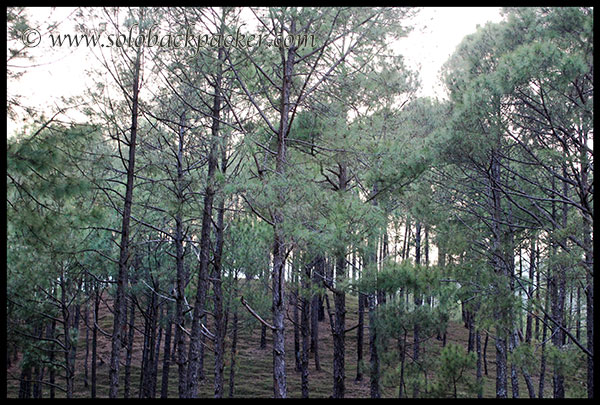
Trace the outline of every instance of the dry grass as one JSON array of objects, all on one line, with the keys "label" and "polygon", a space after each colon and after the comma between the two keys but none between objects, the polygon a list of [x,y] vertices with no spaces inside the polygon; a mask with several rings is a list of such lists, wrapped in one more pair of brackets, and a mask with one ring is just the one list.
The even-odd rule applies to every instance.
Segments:
[{"label": "dry grass", "polygon": [[[260,327],[256,321],[241,322],[238,340],[238,352],[236,368],[235,397],[272,397],[272,360],[271,335],[267,333],[267,348],[260,349]],[[319,398],[330,397],[332,390],[333,343],[327,314],[326,319],[319,323],[319,348],[321,371],[315,371],[312,355],[309,361],[309,383],[310,397]],[[356,356],[357,346],[356,329],[346,334],[346,397],[369,398],[369,371],[364,369],[362,382],[355,382],[357,365]],[[301,374],[295,370],[293,325],[287,321],[286,326],[286,360],[288,397],[301,397]],[[102,362],[98,365],[97,376],[97,397],[108,397],[108,376],[111,345],[108,338],[99,333],[98,354]],[[83,378],[85,347],[83,326],[81,325],[76,364],[75,397],[88,398],[90,388],[84,387]],[[491,336],[487,347],[488,375],[484,377],[484,397],[495,397],[495,349]],[[137,332],[134,342],[132,369],[131,395],[137,398],[139,386],[142,345],[141,333]],[[211,351],[207,349],[204,368],[206,379],[199,384],[199,397],[213,397],[213,371],[214,359]],[[468,339],[468,331],[457,319],[450,322],[446,341],[456,343],[466,347]],[[14,378],[19,376],[18,361],[8,370],[7,397],[18,397],[18,382]],[[354,326],[358,322],[357,297],[347,296],[347,328]],[[432,337],[424,345],[427,355],[434,359],[438,357],[441,350],[441,342]],[[177,366],[171,362],[169,388],[169,397],[177,397]],[[226,344],[225,369],[225,397],[228,392],[228,382],[230,370],[230,342],[228,337]],[[99,324],[108,331],[112,328],[112,316],[106,308],[102,309]],[[397,387],[382,387],[382,397],[393,397],[397,396]],[[365,328],[364,360],[368,365],[368,328]],[[551,397],[551,374],[547,373],[545,397]],[[161,348],[157,388],[157,396],[160,392],[162,360],[163,354]],[[524,378],[520,375],[520,392],[522,397],[528,397]],[[461,386],[459,390],[459,396],[474,396],[464,391],[465,387]],[[429,381],[435,380],[435,373],[433,369],[428,375]],[[538,385],[538,375],[532,375],[537,391]],[[48,397],[49,389],[45,386],[43,396]],[[469,377],[474,378],[475,370],[469,370]],[[123,371],[121,377],[121,393],[123,389]],[[58,398],[64,396],[63,392],[57,391]],[[567,391],[567,397],[573,394]],[[63,384],[60,378],[57,383]],[[413,338],[409,334],[409,342]]]}]

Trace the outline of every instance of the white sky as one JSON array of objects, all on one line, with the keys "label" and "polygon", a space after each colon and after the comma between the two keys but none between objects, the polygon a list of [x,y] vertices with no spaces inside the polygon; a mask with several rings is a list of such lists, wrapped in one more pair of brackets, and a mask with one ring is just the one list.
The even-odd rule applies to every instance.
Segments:
[{"label": "white sky", "polygon": [[[35,48],[30,48],[31,55],[35,56],[34,67],[26,69],[25,74],[16,82],[7,82],[8,94],[22,94],[24,104],[42,109],[47,108],[57,110],[51,106],[61,105],[60,98],[76,95],[94,79],[87,76],[86,70],[94,59],[89,48],[53,48],[42,46],[49,43],[49,38],[44,33],[47,23],[53,20],[62,21],[57,31],[61,33],[75,33],[72,24],[75,19],[71,17],[74,8],[34,8],[29,10],[31,17],[31,25],[39,29],[42,34],[42,44]],[[414,29],[408,37],[400,41],[397,46],[398,51],[404,55],[409,66],[419,71],[422,83],[421,96],[444,97],[443,91],[439,78],[440,68],[453,52],[464,36],[474,32],[477,25],[483,25],[488,21],[496,22],[501,20],[499,7],[425,7],[414,20]],[[21,124],[8,121],[9,135]],[[32,62],[25,63],[30,66]]]},{"label": "white sky", "polygon": [[448,59],[465,36],[475,32],[478,25],[484,26],[487,21],[496,22],[501,22],[500,7],[424,7],[415,19],[413,31],[406,38],[401,40],[397,48],[405,57],[407,63],[410,67],[419,71],[422,85],[421,96],[444,97],[444,93],[439,76],[441,67]]}]

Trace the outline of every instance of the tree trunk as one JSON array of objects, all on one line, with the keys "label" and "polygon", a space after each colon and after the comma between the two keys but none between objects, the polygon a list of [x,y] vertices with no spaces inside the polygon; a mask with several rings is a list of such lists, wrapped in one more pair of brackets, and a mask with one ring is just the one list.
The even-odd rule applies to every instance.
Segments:
[{"label": "tree trunk", "polygon": [[[94,283],[94,315],[93,313],[94,324],[92,332],[92,354],[91,377],[91,398],[96,398],[97,367],[97,343],[98,319],[99,321],[98,315],[100,303],[100,297],[99,284],[96,280]],[[51,374],[51,384],[53,381],[53,374]]]},{"label": "tree trunk", "polygon": [[19,393],[19,399],[24,399],[31,398],[31,387],[32,371],[30,366],[26,365],[22,367],[20,378]]},{"label": "tree trunk", "polygon": [[122,216],[120,249],[116,293],[113,310],[114,316],[112,339],[112,346],[109,376],[109,398],[117,398],[119,385],[120,354],[122,343],[122,337],[125,321],[124,317],[125,303],[125,292],[127,285],[128,275],[130,224],[133,195],[135,168],[136,138],[137,138],[139,95],[141,56],[142,47],[139,46],[134,63],[133,87],[131,96],[132,102],[130,138],[128,143],[129,151],[127,166],[127,178],[123,212]]},{"label": "tree trunk", "polygon": [[362,369],[363,356],[364,336],[364,314],[366,305],[367,295],[359,292],[358,301],[358,316],[357,339],[357,372],[356,376],[355,381],[362,381],[363,374]]},{"label": "tree trunk", "polygon": [[[50,399],[55,399],[55,377],[56,375],[54,367],[50,367],[49,372],[50,394]],[[49,328],[48,333],[48,339],[54,339],[56,334],[56,320],[53,319]],[[50,347],[49,360],[49,364],[51,365],[54,363],[55,355],[54,351],[56,346],[53,342]],[[93,355],[94,358],[94,352]]]},{"label": "tree trunk", "polygon": [[[199,278],[191,332],[189,353],[188,357],[189,361],[187,379],[187,397],[192,398],[197,398],[197,387],[198,379],[204,379],[203,364],[204,350],[202,342],[203,338],[200,325],[206,323],[205,309],[208,286],[208,271],[210,248],[210,232],[212,225],[212,213],[215,191],[215,175],[217,168],[217,153],[220,130],[222,95],[221,87],[222,77],[222,67],[221,62],[224,57],[224,47],[218,49],[217,71],[213,88],[214,92],[212,111],[212,119],[210,149],[208,159],[208,169],[206,183],[200,241],[200,259]],[[222,34],[225,26],[221,25]]]},{"label": "tree trunk", "polygon": [[235,382],[235,372],[236,368],[237,348],[238,326],[238,316],[237,307],[234,308],[232,327],[232,332],[231,355],[230,364],[229,387],[229,398],[233,398],[234,394]]},{"label": "tree trunk", "polygon": [[163,309],[161,304],[160,306],[160,314],[157,320],[158,324],[158,336],[156,341],[155,346],[154,360],[152,370],[152,383],[150,391],[150,397],[155,399],[156,393],[157,384],[158,376],[158,369],[160,350],[161,343],[163,331],[162,322],[161,323]]},{"label": "tree trunk", "polygon": [[489,335],[486,331],[486,336],[484,344],[483,355],[484,373],[487,377],[488,374],[487,361],[487,351],[489,336]]},{"label": "tree trunk", "polygon": [[[302,372],[301,363],[300,342],[299,311],[298,287],[296,283],[293,292],[290,298],[290,304],[292,307],[293,321],[294,347],[295,369],[298,372]],[[292,273],[292,278],[296,272],[293,268]]]},{"label": "tree trunk", "polygon": [[130,398],[131,373],[131,366],[133,350],[133,341],[135,329],[135,303],[133,299],[130,299],[130,303],[128,331],[126,351],[125,373],[124,382],[124,398]]},{"label": "tree trunk", "polygon": [[[552,318],[557,321],[560,325],[554,324],[552,334],[552,344],[560,351],[564,343],[565,335],[560,326],[564,326],[564,309],[566,293],[565,288],[565,270],[562,265],[558,264],[554,266],[550,285],[551,297],[551,306]],[[564,377],[558,367],[555,367],[553,371],[553,392],[554,398],[564,398]],[[552,217],[556,219],[556,210],[555,203],[553,200],[552,205]],[[566,207],[563,210],[563,227],[566,227]],[[552,242],[554,253],[557,249],[557,242]],[[552,187],[555,188],[554,176],[552,179]]]},{"label": "tree trunk", "polygon": [[[511,376],[512,398],[519,398],[519,394],[518,375],[517,368],[513,361],[511,364]],[[513,331],[510,336],[509,345],[509,349],[511,353],[516,349],[518,340],[517,333],[516,331]]]},{"label": "tree trunk", "polygon": [[546,365],[546,355],[545,350],[546,342],[547,328],[546,323],[549,321],[546,316],[542,328],[543,329],[542,333],[541,354],[540,363],[539,386],[539,399],[544,398],[545,373]]},{"label": "tree trunk", "polygon": [[302,277],[302,289],[303,293],[301,297],[301,329],[302,341],[301,364],[301,386],[302,398],[308,398],[309,394],[309,355],[310,335],[310,304],[309,299],[306,295],[309,286],[310,276],[310,267],[306,266],[304,275]]},{"label": "tree trunk", "polygon": [[[224,318],[223,301],[222,282],[221,278],[222,274],[222,255],[224,243],[224,225],[225,203],[225,197],[221,196],[217,210],[217,218],[215,234],[216,238],[216,243],[213,264],[213,276],[212,274],[214,298],[215,339],[214,352],[215,350],[214,364],[214,394],[215,398],[222,398],[224,390],[224,361],[225,351],[226,321]],[[221,155],[221,174],[225,177],[227,166],[227,154],[226,145],[223,145]]]},{"label": "tree trunk", "polygon": [[[85,305],[84,319],[84,323],[86,327],[85,340],[85,347],[84,368],[84,387],[88,389],[89,383],[88,381],[89,377],[89,304],[87,301]],[[88,292],[86,290],[86,295]],[[86,285],[87,288],[87,282]]]},{"label": "tree trunk", "polygon": [[[320,308],[319,295],[315,292],[312,297],[311,308],[311,345],[310,349],[314,356],[315,370],[320,371],[319,347],[318,343],[319,337],[319,310]],[[319,274],[323,275],[323,266],[324,262],[322,257],[316,260],[315,269],[312,276],[312,283],[316,286],[321,285],[320,277]]]},{"label": "tree trunk", "polygon": [[[416,321],[413,330],[413,362],[420,368],[419,364],[420,342],[420,325]],[[417,221],[415,231],[415,262],[418,268],[421,264],[421,223]],[[419,292],[415,290],[414,297],[415,311],[418,311],[422,303],[422,299]],[[413,397],[416,398],[419,396],[419,385],[417,381],[413,386]]]},{"label": "tree trunk", "polygon": [[[341,248],[337,253],[336,262],[336,280],[334,292],[335,320],[333,334],[333,348],[334,352],[333,365],[333,377],[334,381],[333,388],[333,398],[343,398],[345,394],[345,318],[346,312],[345,293],[341,288],[342,283],[346,280],[346,252],[345,248]],[[345,163],[338,164],[339,172],[339,192],[343,194],[346,190],[348,179],[347,181],[346,167]]]},{"label": "tree trunk", "polygon": [[[379,382],[380,376],[380,365],[377,344],[377,334],[375,313],[377,304],[375,292],[368,292],[367,302],[369,311],[369,339],[370,361],[370,392],[371,398],[381,398]],[[368,241],[368,253],[364,260],[365,266],[376,278],[376,238],[372,234]],[[372,199],[372,205],[377,206],[377,199]],[[373,194],[377,195],[377,184],[373,189]]]},{"label": "tree trunk", "polygon": [[[528,297],[532,297],[533,293],[535,273],[535,249],[536,241],[534,237],[531,240],[530,252],[529,267],[529,276]],[[527,314],[526,326],[525,341],[528,345],[531,341],[532,335],[533,317],[530,310]]]},{"label": "tree trunk", "polygon": [[480,399],[482,398],[483,388],[482,364],[481,338],[481,333],[477,329],[476,336],[476,349],[477,357],[476,370],[477,392],[477,398]]},{"label": "tree trunk", "polygon": [[[287,390],[285,364],[285,329],[284,325],[285,309],[285,288],[284,269],[286,253],[286,247],[283,226],[284,218],[281,208],[276,208],[272,217],[274,228],[273,255],[272,290],[273,342],[273,389],[275,398],[287,398]],[[275,171],[281,180],[285,178],[287,155],[287,138],[290,124],[289,119],[291,107],[290,97],[295,59],[295,47],[290,47],[285,58],[282,51],[283,66],[280,105],[280,121],[277,136],[277,146]],[[285,192],[282,187],[278,187],[277,194],[277,207],[283,207],[285,200]],[[293,18],[289,28],[289,34],[294,35],[296,30]]]},{"label": "tree trunk", "polygon": [[162,369],[161,388],[161,398],[168,398],[169,378],[170,367],[171,359],[171,346],[172,324],[172,320],[171,315],[168,315],[167,325],[165,330],[164,353]]}]

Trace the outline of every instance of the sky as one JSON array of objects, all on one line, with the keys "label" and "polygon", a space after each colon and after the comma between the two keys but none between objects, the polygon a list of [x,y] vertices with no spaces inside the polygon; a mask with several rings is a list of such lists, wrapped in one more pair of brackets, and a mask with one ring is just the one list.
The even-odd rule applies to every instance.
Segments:
[{"label": "sky", "polygon": [[502,20],[500,7],[424,7],[413,22],[415,28],[407,37],[399,41],[397,49],[404,56],[408,66],[419,71],[422,87],[420,95],[434,97],[443,98],[445,93],[439,77],[441,67],[448,59],[465,36],[475,32],[478,25],[484,26],[487,21],[498,22]]},{"label": "sky", "polygon": [[[86,70],[94,59],[89,48],[51,48],[43,45],[49,43],[49,39],[43,35],[48,21],[60,21],[58,32],[62,33],[75,32],[73,25],[74,8],[33,8],[28,10],[31,17],[31,25],[42,33],[42,42],[38,47],[30,48],[31,55],[36,57],[33,62],[21,63],[27,67],[19,81],[7,82],[8,94],[20,94],[23,98],[23,103],[41,109],[51,108],[60,104],[61,97],[67,97],[79,94],[83,88],[93,81]],[[425,7],[413,20],[414,29],[407,37],[399,41],[395,46],[399,53],[403,54],[408,66],[418,71],[421,77],[422,89],[418,95],[443,98],[445,94],[439,78],[440,69],[465,35],[475,32],[477,25],[484,25],[487,21],[497,22],[501,20],[499,7]],[[23,123],[9,121],[7,128],[10,134]]]}]

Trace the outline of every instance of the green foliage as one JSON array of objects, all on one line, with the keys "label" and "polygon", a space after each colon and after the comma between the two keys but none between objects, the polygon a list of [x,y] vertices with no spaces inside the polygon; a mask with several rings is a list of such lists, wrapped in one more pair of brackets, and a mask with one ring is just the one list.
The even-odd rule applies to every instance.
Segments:
[{"label": "green foliage", "polygon": [[433,390],[435,397],[453,397],[455,398],[467,396],[472,396],[476,387],[475,381],[469,374],[469,370],[474,368],[476,360],[476,353],[467,353],[463,346],[452,343],[448,343],[441,352],[436,370],[436,383]]}]

